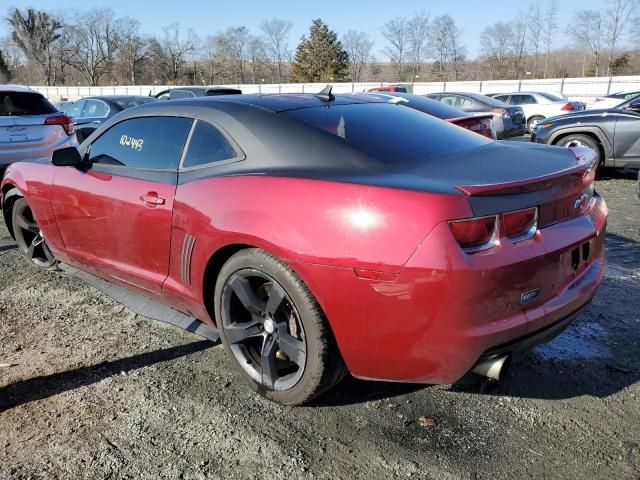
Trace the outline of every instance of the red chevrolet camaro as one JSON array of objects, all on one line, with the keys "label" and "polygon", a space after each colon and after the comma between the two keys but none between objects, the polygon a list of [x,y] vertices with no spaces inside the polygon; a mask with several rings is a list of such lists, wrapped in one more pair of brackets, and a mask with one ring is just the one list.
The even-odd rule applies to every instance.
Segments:
[{"label": "red chevrolet camaro", "polygon": [[68,266],[146,300],[138,304],[164,305],[188,330],[217,332],[244,378],[260,395],[285,404],[303,404],[336,384],[347,371],[360,378],[410,382],[453,383],[471,370],[496,379],[511,358],[560,332],[592,298],[602,278],[605,264],[603,243],[607,214],[606,204],[594,191],[593,152],[530,144],[496,142],[410,108],[364,97],[323,95],[245,95],[160,102],[129,109],[105,123],[79,147],[55,151],[53,158],[16,163],[9,168],[1,185],[3,216],[23,255],[38,267]]}]

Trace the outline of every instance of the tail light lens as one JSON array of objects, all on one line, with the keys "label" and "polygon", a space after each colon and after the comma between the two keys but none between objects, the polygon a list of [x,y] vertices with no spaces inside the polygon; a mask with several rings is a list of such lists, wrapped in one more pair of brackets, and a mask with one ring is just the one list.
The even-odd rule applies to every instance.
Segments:
[{"label": "tail light lens", "polygon": [[563,111],[573,111],[574,109],[574,105],[571,103],[567,103],[560,109]]},{"label": "tail light lens", "polygon": [[538,211],[537,207],[533,207],[527,209],[501,214],[501,232],[502,236],[507,237],[514,241],[522,241],[533,237],[537,230]]},{"label": "tail light lens", "polygon": [[74,127],[73,122],[71,118],[65,115],[57,115],[46,118],[44,124],[47,125],[60,125],[65,131],[67,135],[72,135],[74,132]]},{"label": "tail light lens", "polygon": [[470,253],[491,248],[496,244],[498,235],[497,232],[497,216],[482,217],[449,222],[450,228],[454,237],[462,249],[468,253]]},{"label": "tail light lens", "polygon": [[471,118],[457,119],[450,119],[449,121],[461,127],[469,130],[484,136],[491,139],[496,139],[492,127],[491,120],[488,118],[476,119],[472,117]]},{"label": "tail light lens", "polygon": [[500,114],[503,119],[509,119],[511,116],[509,112],[505,109],[501,108],[496,108],[492,110],[492,111],[497,114]]}]

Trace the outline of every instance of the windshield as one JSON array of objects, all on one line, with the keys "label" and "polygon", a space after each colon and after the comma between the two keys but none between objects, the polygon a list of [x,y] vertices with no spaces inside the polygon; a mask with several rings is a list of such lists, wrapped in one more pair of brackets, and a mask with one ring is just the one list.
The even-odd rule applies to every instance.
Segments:
[{"label": "windshield", "polygon": [[396,164],[428,161],[442,155],[455,153],[483,146],[491,142],[491,140],[413,109],[385,103],[368,103],[363,104],[339,105],[291,110],[280,113],[285,116],[317,130],[381,163],[388,164]]},{"label": "windshield", "polygon": [[43,96],[37,93],[25,92],[0,92],[0,116],[29,115],[43,115],[57,112],[54,106],[47,101]]}]

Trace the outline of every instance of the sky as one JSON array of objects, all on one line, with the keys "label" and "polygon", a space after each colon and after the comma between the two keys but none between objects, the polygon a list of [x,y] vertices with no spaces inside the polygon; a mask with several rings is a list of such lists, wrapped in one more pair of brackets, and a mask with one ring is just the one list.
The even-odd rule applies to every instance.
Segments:
[{"label": "sky", "polygon": [[[373,54],[380,60],[385,60],[381,53],[385,43],[379,28],[392,17],[399,16],[410,16],[414,12],[423,10],[433,17],[449,13],[463,30],[463,39],[471,58],[479,52],[479,36],[485,27],[497,21],[507,21],[516,17],[520,11],[526,11],[531,4],[537,3],[545,9],[551,0],[524,1],[518,0],[463,0],[433,1],[403,0],[399,2],[384,0],[359,1],[353,0],[324,0],[289,2],[246,0],[233,1],[207,0],[112,0],[108,1],[78,0],[0,0],[0,15],[5,15],[11,7],[32,8],[57,11],[65,18],[72,18],[74,12],[95,7],[110,7],[120,16],[130,16],[140,21],[142,33],[159,34],[164,26],[177,21],[184,28],[192,28],[202,37],[215,34],[232,26],[245,26],[254,34],[259,33],[259,25],[264,19],[271,18],[287,19],[293,23],[290,40],[290,47],[293,51],[301,36],[307,32],[312,19],[319,17],[341,36],[350,29],[366,31],[374,41]],[[605,0],[559,0],[559,21],[560,27],[555,46],[561,46],[569,43],[565,30],[573,12],[582,9],[599,9],[605,6]],[[5,22],[0,22],[0,35],[6,35],[10,30]]]}]

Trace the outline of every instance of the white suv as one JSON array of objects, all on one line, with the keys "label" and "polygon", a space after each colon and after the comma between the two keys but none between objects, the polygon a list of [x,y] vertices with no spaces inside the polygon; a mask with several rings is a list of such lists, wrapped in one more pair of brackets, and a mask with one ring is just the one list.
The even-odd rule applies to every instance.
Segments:
[{"label": "white suv", "polygon": [[539,121],[545,118],[565,114],[574,111],[585,110],[585,104],[581,102],[568,101],[557,95],[544,92],[515,92],[508,94],[490,94],[492,97],[511,105],[522,107],[525,115],[527,127],[527,131],[531,133],[532,127]]},{"label": "white suv", "polygon": [[72,120],[60,112],[39,93],[26,87],[11,85],[0,85],[0,177],[9,164],[23,160],[33,160],[41,158],[50,158],[54,150],[71,146],[78,146]]}]

